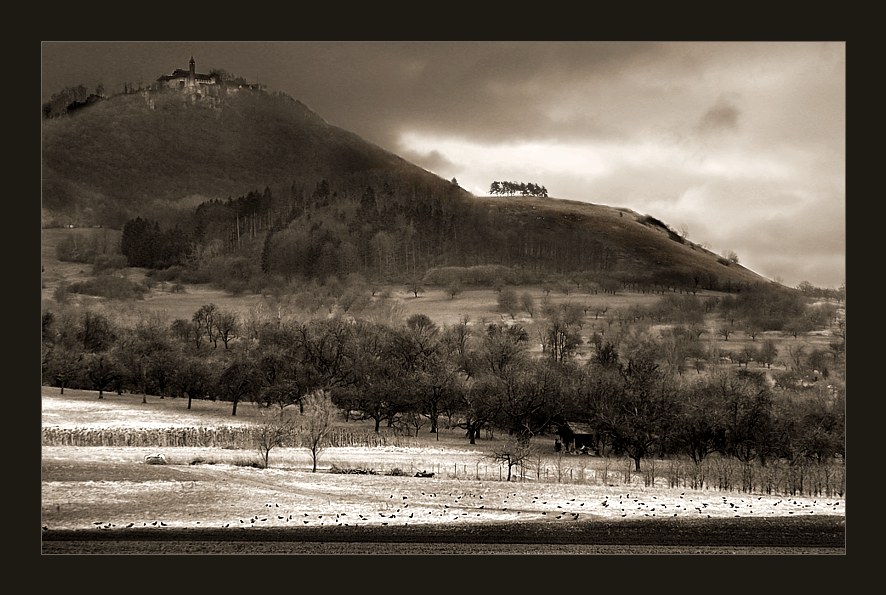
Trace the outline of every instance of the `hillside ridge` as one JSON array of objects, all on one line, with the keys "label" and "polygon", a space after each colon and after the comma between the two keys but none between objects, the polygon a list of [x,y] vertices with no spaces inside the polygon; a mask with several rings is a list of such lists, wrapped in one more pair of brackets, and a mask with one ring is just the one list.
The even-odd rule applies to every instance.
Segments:
[{"label": "hillside ridge", "polygon": [[[659,219],[623,208],[561,198],[522,196],[478,196],[348,131],[330,124],[297,99],[241,80],[203,85],[192,64],[191,71],[176,70],[150,87],[84,103],[74,111],[43,120],[42,226],[110,227],[118,230],[137,217],[158,222],[162,228],[176,228],[177,241],[201,247],[200,252],[236,251],[267,276],[324,278],[354,273],[387,280],[416,278],[437,267],[502,266],[521,276],[592,274],[631,284],[637,279],[671,288],[733,288],[768,280],[687,240]],[[163,267],[179,262],[173,257],[145,265]]]}]

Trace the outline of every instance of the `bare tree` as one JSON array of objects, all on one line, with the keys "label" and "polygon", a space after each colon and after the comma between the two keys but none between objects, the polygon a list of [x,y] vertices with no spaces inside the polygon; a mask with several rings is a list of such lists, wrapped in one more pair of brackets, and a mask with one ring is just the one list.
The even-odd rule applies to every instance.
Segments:
[{"label": "bare tree", "polygon": [[696,340],[700,339],[701,335],[708,332],[707,328],[701,323],[692,323],[689,328],[689,332],[694,336]]},{"label": "bare tree", "polygon": [[528,291],[523,293],[520,297],[520,304],[530,317],[533,318],[536,307],[534,298]]},{"label": "bare tree", "polygon": [[224,345],[225,349],[229,349],[229,344],[237,331],[237,317],[234,313],[218,311],[216,314],[214,321],[216,332],[216,336],[221,339]]},{"label": "bare tree", "polygon": [[124,333],[122,339],[116,343],[111,357],[118,365],[126,384],[131,388],[142,394],[142,403],[147,403],[147,394],[152,368],[157,368],[168,364],[168,359],[164,359],[170,350],[168,336],[162,324],[157,319],[153,319],[139,321],[136,326]]},{"label": "bare tree", "polygon": [[97,354],[93,353],[86,356],[86,376],[94,388],[99,391],[98,398],[102,400],[104,391],[115,382],[119,377],[119,373],[116,367],[116,363],[108,356],[104,354]]},{"label": "bare tree", "polygon": [[172,335],[180,340],[183,344],[188,345],[198,350],[202,340],[202,333],[201,329],[196,322],[183,319],[176,319],[170,326],[170,330]]},{"label": "bare tree", "polygon": [[416,299],[420,293],[424,293],[424,289],[419,278],[413,278],[408,281],[406,286],[407,292],[413,294]]},{"label": "bare tree", "polygon": [[803,362],[806,356],[804,345],[791,346],[793,345],[787,345],[789,360],[795,372],[800,373],[804,368]]},{"label": "bare tree", "polygon": [[518,308],[519,299],[514,289],[512,288],[503,288],[498,297],[498,309],[508,314],[513,319],[515,319]]},{"label": "bare tree", "polygon": [[760,364],[763,365],[770,369],[773,362],[774,363],[778,353],[775,343],[771,340],[766,340],[760,347],[755,357]]},{"label": "bare tree", "polygon": [[192,321],[200,330],[206,334],[208,341],[217,347],[218,336],[216,334],[216,323],[215,318],[218,313],[218,307],[211,303],[203,306],[192,316]]},{"label": "bare tree", "polygon": [[269,468],[269,454],[272,448],[285,446],[287,442],[295,433],[297,426],[289,411],[284,409],[267,409],[256,403],[262,421],[255,430],[254,438],[256,446],[262,459],[263,468]]},{"label": "bare tree", "polygon": [[754,320],[750,320],[745,322],[744,326],[744,330],[746,334],[750,337],[752,341],[756,341],[757,336],[763,331],[763,327],[758,321]]},{"label": "bare tree", "polygon": [[507,481],[511,481],[513,468],[523,463],[532,453],[532,448],[529,441],[521,440],[516,436],[509,436],[503,443],[492,450],[488,456],[495,462],[503,464],[507,466]]},{"label": "bare tree", "polygon": [[82,350],[75,350],[62,347],[58,347],[49,351],[47,359],[47,368],[50,376],[55,382],[60,389],[60,394],[64,394],[64,390],[67,385],[81,373],[84,355]]},{"label": "bare tree", "polygon": [[404,428],[410,428],[408,431],[411,433],[411,427],[414,428],[414,436],[418,437],[420,430],[428,423],[428,418],[417,412],[406,412],[400,417],[400,421]]},{"label": "bare tree", "polygon": [[318,390],[305,396],[302,401],[304,410],[300,423],[303,434],[302,441],[309,450],[312,458],[312,472],[316,472],[319,457],[328,444],[328,439],[335,416],[339,413],[328,392],[324,390]]},{"label": "bare tree", "polygon": [[460,284],[456,282],[453,282],[448,285],[445,292],[449,295],[450,299],[454,299],[462,293],[462,288]]},{"label": "bare tree", "polygon": [[259,371],[254,362],[241,355],[225,367],[218,378],[217,383],[218,391],[232,402],[232,416],[236,416],[237,407],[239,402],[244,399],[251,401],[258,395],[261,387],[261,377]]}]

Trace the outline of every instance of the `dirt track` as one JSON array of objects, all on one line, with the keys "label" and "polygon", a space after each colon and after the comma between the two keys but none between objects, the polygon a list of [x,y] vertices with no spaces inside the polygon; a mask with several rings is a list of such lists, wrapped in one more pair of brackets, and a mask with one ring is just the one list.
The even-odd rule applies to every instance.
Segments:
[{"label": "dirt track", "polygon": [[397,554],[714,554],[794,555],[803,554],[845,555],[845,518],[820,516],[813,518],[767,519],[712,519],[598,522],[567,526],[559,523],[540,522],[452,526],[376,527],[303,527],[295,529],[272,529],[253,527],[246,529],[169,529],[160,531],[139,529],[108,531],[99,530],[43,531],[42,554]]}]

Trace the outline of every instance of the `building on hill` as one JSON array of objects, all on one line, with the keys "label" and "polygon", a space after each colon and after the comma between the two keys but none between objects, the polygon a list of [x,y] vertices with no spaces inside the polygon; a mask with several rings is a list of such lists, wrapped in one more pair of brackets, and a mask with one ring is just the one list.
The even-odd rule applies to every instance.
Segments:
[{"label": "building on hill", "polygon": [[[232,95],[242,90],[260,91],[264,89],[262,84],[250,83],[242,77],[235,77],[219,70],[214,70],[209,74],[197,73],[195,61],[192,55],[189,64],[189,70],[177,69],[170,74],[160,76],[152,87],[152,91],[175,90],[183,93],[193,102],[206,98],[218,99],[222,94]],[[153,103],[153,96],[146,94],[149,103]],[[211,101],[209,105],[215,105]]]},{"label": "building on hill", "polygon": [[171,74],[167,75],[163,75],[157,79],[158,83],[172,89],[193,90],[197,90],[201,87],[212,85],[217,85],[219,82],[217,76],[213,74],[204,74],[196,72],[195,61],[192,55],[189,64],[189,70],[177,69]]}]

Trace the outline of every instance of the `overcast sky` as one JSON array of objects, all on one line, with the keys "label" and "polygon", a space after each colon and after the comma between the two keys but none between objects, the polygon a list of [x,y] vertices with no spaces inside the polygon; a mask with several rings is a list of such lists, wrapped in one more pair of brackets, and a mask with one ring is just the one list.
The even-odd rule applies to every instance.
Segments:
[{"label": "overcast sky", "polygon": [[841,42],[261,42],[43,42],[41,100],[66,86],[103,84],[108,92],[121,91],[124,82],[148,84],[177,68],[186,68],[192,54],[199,73],[219,68],[297,98],[331,124],[342,127],[482,196],[493,181],[535,182],[548,188],[549,196],[628,208],[653,216],[718,253],[736,252],[742,265],[792,287],[804,280],[821,287],[838,287],[846,278],[845,125],[845,44]]}]

